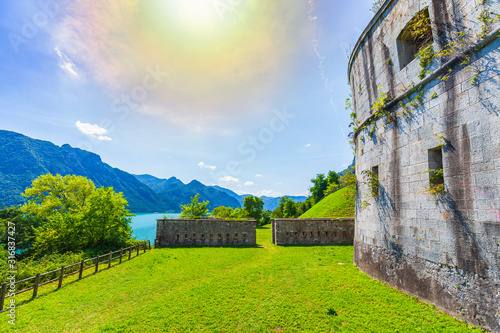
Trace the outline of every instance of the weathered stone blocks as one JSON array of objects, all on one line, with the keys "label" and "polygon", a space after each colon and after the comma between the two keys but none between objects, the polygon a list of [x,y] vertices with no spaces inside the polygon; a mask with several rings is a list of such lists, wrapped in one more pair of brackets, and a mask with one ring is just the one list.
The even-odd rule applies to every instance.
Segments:
[{"label": "weathered stone blocks", "polygon": [[[353,98],[353,105],[359,120],[367,126],[355,135],[357,176],[377,165],[379,171],[380,195],[376,198],[370,198],[368,185],[358,176],[358,186],[354,251],[354,261],[363,272],[390,285],[434,304],[451,315],[494,332],[500,332],[500,147],[500,40],[497,36],[500,22],[493,22],[489,27],[492,38],[480,40],[477,36],[483,24],[476,18],[485,11],[493,15],[500,15],[500,2],[471,0],[387,0],[381,10],[367,27],[354,49],[349,66],[349,77]],[[397,38],[410,20],[425,7],[429,10],[434,50],[441,51],[451,42],[458,42],[458,33],[465,33],[466,47],[457,47],[456,52],[443,58],[436,57],[430,70],[441,74],[427,74],[423,82],[417,77],[421,69],[418,58],[401,67]],[[393,125],[384,118],[369,120],[373,112],[371,108],[380,94],[379,86],[396,101],[415,84],[422,93],[422,106],[408,106],[408,98],[401,101],[411,110],[406,118],[401,114],[404,109],[395,101],[388,109]],[[429,185],[429,174],[424,173],[435,165],[428,152],[440,150],[444,177],[445,193],[434,197],[426,189]],[[467,48],[470,59],[468,64],[462,66]],[[373,126],[377,127],[375,139],[368,135]],[[372,204],[367,208],[361,209],[362,200]],[[452,59],[458,59],[448,66],[442,67]]]},{"label": "weathered stone blocks", "polygon": [[272,240],[274,244],[279,245],[322,244],[353,244],[354,230],[354,219],[344,218],[338,219],[319,218],[315,219],[274,219],[272,222]]},{"label": "weathered stone blocks", "polygon": [[226,246],[249,245],[256,245],[256,220],[234,221],[214,219],[202,219],[198,220],[182,219],[159,219],[157,222],[157,228],[155,244],[156,247],[175,246]]}]

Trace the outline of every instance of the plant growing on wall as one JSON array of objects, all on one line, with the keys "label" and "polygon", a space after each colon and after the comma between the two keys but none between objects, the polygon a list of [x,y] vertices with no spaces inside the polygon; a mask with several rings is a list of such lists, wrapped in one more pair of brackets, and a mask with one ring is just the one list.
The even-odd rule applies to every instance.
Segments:
[{"label": "plant growing on wall", "polygon": [[444,176],[443,169],[430,169],[420,173],[422,174],[429,173],[429,185],[425,187],[428,193],[434,197],[436,198],[437,196],[445,193],[444,178]]},{"label": "plant growing on wall", "polygon": [[371,198],[380,196],[379,195],[379,181],[378,174],[371,170],[366,170],[362,172],[365,177],[366,181],[365,183],[368,185],[370,192],[370,196]]}]

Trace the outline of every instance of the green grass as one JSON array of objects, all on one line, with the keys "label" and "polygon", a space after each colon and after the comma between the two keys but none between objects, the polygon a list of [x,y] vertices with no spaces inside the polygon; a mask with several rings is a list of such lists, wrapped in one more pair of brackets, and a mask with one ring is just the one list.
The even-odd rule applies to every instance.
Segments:
[{"label": "green grass", "polygon": [[301,216],[299,218],[328,218],[355,217],[355,196],[356,194],[355,185],[352,185],[337,191],[329,195],[315,205]]},{"label": "green grass", "polygon": [[[66,284],[58,292],[48,287],[41,287],[42,296],[17,307],[17,328],[19,332],[332,332],[469,332],[466,324],[456,320],[419,301],[370,278],[358,270],[352,263],[353,246],[276,246],[271,243],[270,228],[257,229],[258,247],[234,248],[169,248],[157,249],[82,280]],[[7,315],[1,314],[0,331],[8,331]]]}]

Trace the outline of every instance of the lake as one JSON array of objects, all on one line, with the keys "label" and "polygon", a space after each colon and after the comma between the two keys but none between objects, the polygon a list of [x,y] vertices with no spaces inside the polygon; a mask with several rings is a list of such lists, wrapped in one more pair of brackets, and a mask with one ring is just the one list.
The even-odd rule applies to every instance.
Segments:
[{"label": "lake", "polygon": [[153,244],[156,237],[156,229],[157,219],[162,219],[164,214],[168,218],[179,218],[181,213],[136,213],[132,218],[131,226],[133,230],[132,236],[139,240],[149,240]]}]

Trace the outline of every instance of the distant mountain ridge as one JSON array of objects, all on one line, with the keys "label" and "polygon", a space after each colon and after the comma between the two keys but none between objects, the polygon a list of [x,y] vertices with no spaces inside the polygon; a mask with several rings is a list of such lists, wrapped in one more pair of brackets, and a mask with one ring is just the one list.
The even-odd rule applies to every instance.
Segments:
[{"label": "distant mountain ridge", "polygon": [[48,141],[36,140],[15,132],[0,130],[0,206],[4,205],[9,206],[23,204],[26,199],[20,195],[26,188],[30,186],[33,180],[41,175],[49,173],[64,175],[73,174],[87,177],[92,180],[97,187],[113,187],[116,192],[123,192],[129,203],[129,210],[137,212],[162,211],[166,203],[150,188],[137,180],[134,176],[119,169],[110,166],[102,161],[99,155],[87,151],[72,147],[66,144],[60,147]]},{"label": "distant mountain ridge", "polygon": [[[122,192],[128,201],[130,211],[138,213],[163,212],[177,212],[181,210],[180,205],[189,203],[192,197],[199,193],[202,201],[210,201],[210,209],[220,206],[242,207],[245,195],[241,196],[230,190],[219,186],[207,186],[196,180],[186,184],[174,177],[167,179],[161,179],[147,174],[139,175],[133,175],[102,162],[101,157],[94,153],[72,147],[67,144],[58,146],[48,141],[38,140],[12,131],[0,130],[0,205],[10,206],[22,204],[27,200],[20,195],[38,176],[49,173],[64,175],[73,174],[87,177],[92,180],[97,187],[113,187],[116,192]],[[264,208],[272,210],[276,208],[280,198],[261,197],[265,203]],[[304,201],[307,197],[290,197],[297,201]]]},{"label": "distant mountain ridge", "polygon": [[194,196],[198,193],[200,194],[200,201],[209,201],[210,203],[209,207],[212,209],[221,206],[233,207],[234,208],[240,207],[239,201],[225,192],[230,190],[212,186],[207,186],[196,180],[191,181],[189,184],[185,184],[177,178],[173,177],[166,179],[162,179],[149,175],[134,175],[137,179],[150,187],[165,201],[173,201],[182,204],[189,203]]}]

